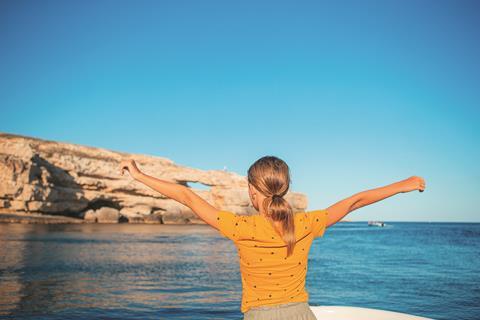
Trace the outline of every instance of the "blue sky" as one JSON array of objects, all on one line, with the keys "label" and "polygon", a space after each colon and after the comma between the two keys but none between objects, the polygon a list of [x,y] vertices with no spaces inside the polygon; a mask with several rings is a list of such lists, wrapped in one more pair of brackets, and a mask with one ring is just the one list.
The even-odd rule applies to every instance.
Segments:
[{"label": "blue sky", "polygon": [[277,155],[289,164],[292,176],[292,190],[308,194],[310,210],[326,207],[355,193],[389,184],[418,174],[426,180],[427,191],[400,194],[352,212],[346,218],[351,220],[420,221],[480,221],[480,213],[476,203],[480,190],[479,149],[480,85],[480,5],[475,1],[237,1],[1,1],[0,6],[0,131],[124,151],[168,157],[179,164],[204,169],[227,169],[244,175],[253,161],[265,155]]}]

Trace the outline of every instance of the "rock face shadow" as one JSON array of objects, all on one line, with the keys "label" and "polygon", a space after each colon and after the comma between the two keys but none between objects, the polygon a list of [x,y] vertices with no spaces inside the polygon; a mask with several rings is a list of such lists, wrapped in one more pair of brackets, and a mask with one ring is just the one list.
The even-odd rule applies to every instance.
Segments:
[{"label": "rock face shadow", "polygon": [[[119,161],[126,158],[133,158],[144,172],[158,178],[188,187],[205,200],[217,208],[243,214],[256,214],[255,210],[251,204],[248,194],[246,177],[232,172],[217,170],[202,170],[179,165],[167,158],[136,154],[129,154],[111,150],[4,133],[0,133],[0,221],[20,221],[36,223],[45,223],[118,222],[164,224],[205,223],[190,208],[137,182],[130,181],[119,175],[118,170]],[[285,196],[295,211],[302,211],[306,208],[307,200],[303,194],[291,192]]]},{"label": "rock face shadow", "polygon": [[76,182],[74,177],[67,171],[53,164],[36,153],[31,159],[31,164],[28,176],[28,182],[32,187],[32,201],[27,203],[29,210],[55,215],[59,215],[78,218],[81,211],[88,207],[89,201],[85,196],[81,185]]}]

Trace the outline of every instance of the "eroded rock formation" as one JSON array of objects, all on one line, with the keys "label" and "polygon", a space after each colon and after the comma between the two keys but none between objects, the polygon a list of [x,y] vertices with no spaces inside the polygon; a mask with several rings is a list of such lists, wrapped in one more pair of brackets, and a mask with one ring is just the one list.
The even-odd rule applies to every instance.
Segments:
[{"label": "eroded rock formation", "polygon": [[[11,134],[0,133],[0,212],[11,214],[41,214],[81,219],[86,222],[177,223],[204,223],[189,208],[169,198],[130,178],[119,174],[118,165],[121,160],[129,158],[135,159],[140,169],[147,174],[190,187],[189,182],[200,183],[209,187],[208,191],[193,189],[196,193],[217,208],[228,210],[241,214],[252,214],[256,212],[249,200],[246,177],[233,172],[218,170],[202,170],[178,165],[167,158],[137,154],[129,154],[105,149],[60,142],[51,141]],[[307,207],[306,195],[290,192],[285,197],[295,210],[302,211]]]}]

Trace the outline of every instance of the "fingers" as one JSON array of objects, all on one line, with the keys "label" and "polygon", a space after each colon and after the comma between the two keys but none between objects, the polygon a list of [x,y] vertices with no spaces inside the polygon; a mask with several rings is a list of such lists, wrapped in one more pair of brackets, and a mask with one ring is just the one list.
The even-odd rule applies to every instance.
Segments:
[{"label": "fingers", "polygon": [[126,171],[130,173],[131,173],[131,169],[132,167],[135,168],[135,161],[132,159],[128,159],[126,160],[122,160],[119,165],[120,173],[122,176],[125,174],[125,170]]},{"label": "fingers", "polygon": [[419,178],[421,179],[420,184],[419,192],[423,192],[425,189],[425,180],[423,178]]}]

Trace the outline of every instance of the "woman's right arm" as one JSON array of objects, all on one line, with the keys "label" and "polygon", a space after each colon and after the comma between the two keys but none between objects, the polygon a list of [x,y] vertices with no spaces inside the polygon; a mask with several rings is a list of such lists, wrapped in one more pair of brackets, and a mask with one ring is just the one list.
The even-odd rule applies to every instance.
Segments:
[{"label": "woman's right arm", "polygon": [[327,227],[331,226],[339,221],[350,212],[362,207],[379,201],[392,196],[398,193],[403,193],[418,190],[423,193],[425,186],[425,182],[423,178],[416,176],[411,177],[382,187],[381,187],[357,193],[332,205],[326,209],[328,213],[327,222]]}]

